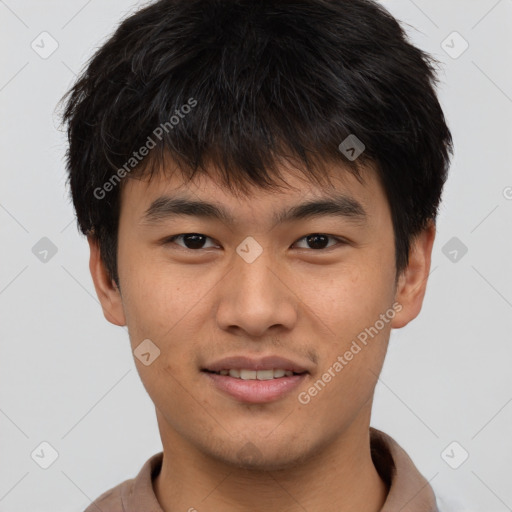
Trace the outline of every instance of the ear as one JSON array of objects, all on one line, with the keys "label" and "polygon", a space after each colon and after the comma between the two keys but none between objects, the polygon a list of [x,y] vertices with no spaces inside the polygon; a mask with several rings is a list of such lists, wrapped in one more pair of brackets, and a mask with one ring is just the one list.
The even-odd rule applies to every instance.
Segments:
[{"label": "ear", "polygon": [[90,235],[87,237],[90,249],[90,255],[89,266],[96,292],[101,304],[105,318],[113,324],[120,326],[126,325],[124,311],[120,292],[114,280],[110,278],[101,256],[101,254],[98,242],[94,237]]},{"label": "ear", "polygon": [[435,224],[433,221],[412,241],[409,253],[409,262],[406,268],[400,275],[398,280],[395,300],[401,305],[401,309],[397,308],[397,312],[391,323],[391,328],[401,328],[417,317],[421,309],[426,289],[431,263],[431,254],[436,232]]}]

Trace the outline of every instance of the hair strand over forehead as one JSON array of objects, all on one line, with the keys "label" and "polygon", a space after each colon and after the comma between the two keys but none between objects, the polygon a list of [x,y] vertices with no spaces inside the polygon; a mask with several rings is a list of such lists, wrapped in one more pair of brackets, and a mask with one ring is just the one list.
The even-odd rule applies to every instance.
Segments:
[{"label": "hair strand over forehead", "polygon": [[[167,170],[169,159],[176,163],[185,178],[212,173],[232,192],[247,191],[249,186],[272,189],[280,179],[280,163],[293,162],[298,172],[320,184],[325,176],[328,162],[357,176],[364,163],[373,163],[389,200],[395,235],[397,272],[406,267],[410,242],[436,216],[452,150],[452,139],[435,91],[437,61],[411,44],[397,21],[378,3],[368,0],[249,1],[245,0],[159,0],[128,17],[93,57],[63,100],[69,143],[67,163],[70,187],[80,229],[97,237],[108,272],[117,281],[116,249],[121,186],[115,186],[121,176],[144,176]],[[349,161],[337,146],[353,133],[366,148],[356,161]],[[141,161],[133,156],[140,148],[152,146]],[[107,183],[112,185],[99,199],[97,191]]]}]

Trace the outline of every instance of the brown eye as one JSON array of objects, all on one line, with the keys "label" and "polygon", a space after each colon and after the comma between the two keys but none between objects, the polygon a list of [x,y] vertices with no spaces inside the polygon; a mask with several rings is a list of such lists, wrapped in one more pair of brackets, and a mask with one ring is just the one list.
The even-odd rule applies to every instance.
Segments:
[{"label": "brown eye", "polygon": [[315,250],[319,250],[324,249],[330,247],[335,244],[328,245],[329,239],[333,240],[337,242],[343,243],[342,239],[328,235],[320,233],[313,233],[315,234],[310,234],[300,239],[298,242],[305,241],[308,247],[298,247],[301,248],[307,248]]},{"label": "brown eye", "polygon": [[173,236],[171,238],[167,239],[166,243],[173,243],[177,240],[181,240],[184,245],[177,244],[186,249],[194,250],[208,248],[210,247],[205,247],[205,242],[208,240],[212,240],[207,236],[202,234],[196,233],[187,233]]}]

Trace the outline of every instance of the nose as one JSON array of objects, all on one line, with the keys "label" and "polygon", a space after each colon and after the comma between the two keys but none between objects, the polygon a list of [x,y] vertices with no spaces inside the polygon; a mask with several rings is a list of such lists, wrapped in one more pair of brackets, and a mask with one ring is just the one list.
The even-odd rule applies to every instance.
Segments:
[{"label": "nose", "polygon": [[216,314],[218,326],[222,329],[232,331],[239,331],[251,337],[260,337],[273,330],[292,330],[297,321],[298,302],[297,295],[294,291],[290,275],[284,272],[270,255],[264,251],[252,264],[235,255],[234,268],[226,276],[221,288],[221,295]]}]

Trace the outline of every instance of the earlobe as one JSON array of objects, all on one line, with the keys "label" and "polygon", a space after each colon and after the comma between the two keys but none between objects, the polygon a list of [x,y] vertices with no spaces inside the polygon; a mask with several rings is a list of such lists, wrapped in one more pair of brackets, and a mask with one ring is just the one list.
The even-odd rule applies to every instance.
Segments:
[{"label": "earlobe", "polygon": [[406,268],[399,277],[395,299],[402,307],[392,320],[391,325],[392,328],[401,328],[417,317],[421,309],[426,289],[428,278],[430,272],[431,256],[436,231],[434,222],[432,222],[412,241],[409,253],[409,262]]},{"label": "earlobe", "polygon": [[120,292],[116,284],[110,277],[101,256],[99,245],[96,239],[91,234],[88,238],[90,253],[89,267],[97,295],[102,307],[105,318],[114,325],[122,326],[126,325],[125,316]]}]

